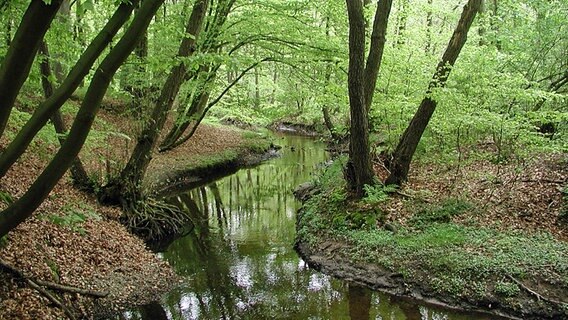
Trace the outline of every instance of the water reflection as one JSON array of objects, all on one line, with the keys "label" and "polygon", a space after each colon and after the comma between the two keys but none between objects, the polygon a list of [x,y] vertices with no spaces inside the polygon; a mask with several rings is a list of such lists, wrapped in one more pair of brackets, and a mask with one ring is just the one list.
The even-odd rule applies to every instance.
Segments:
[{"label": "water reflection", "polygon": [[164,246],[163,256],[184,279],[183,284],[167,296],[161,304],[153,304],[123,315],[127,319],[388,319],[410,320],[419,319],[479,319],[479,317],[457,315],[431,309],[395,299],[312,271],[293,251],[295,213],[298,206],[291,193],[295,186],[308,180],[317,166],[327,159],[323,144],[304,137],[283,136],[279,144],[283,145],[282,157],[255,168],[242,170],[207,186],[175,195],[169,201],[190,213],[193,227],[187,235]]}]

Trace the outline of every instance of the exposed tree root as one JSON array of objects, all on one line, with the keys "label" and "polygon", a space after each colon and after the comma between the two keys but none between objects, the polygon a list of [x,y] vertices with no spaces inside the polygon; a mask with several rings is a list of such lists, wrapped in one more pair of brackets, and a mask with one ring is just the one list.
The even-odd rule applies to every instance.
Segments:
[{"label": "exposed tree root", "polygon": [[68,307],[60,301],[57,297],[43,287],[45,287],[60,291],[92,296],[97,297],[104,297],[108,295],[108,292],[101,292],[59,284],[52,282],[29,278],[21,271],[7,262],[0,258],[0,269],[11,275],[17,279],[24,281],[27,285],[37,291],[51,302],[62,310],[69,319],[77,319]]},{"label": "exposed tree root", "polygon": [[151,197],[147,197],[143,200],[127,204],[123,208],[125,213],[121,218],[122,223],[126,225],[130,230],[146,240],[155,240],[160,239],[172,234],[182,233],[185,227],[191,223],[189,215],[177,207],[160,200]]},{"label": "exposed tree root", "polygon": [[523,283],[512,276],[507,274],[507,278],[514,282],[515,283],[530,294],[536,297],[538,301],[542,300],[550,303],[557,304],[568,304],[565,302],[563,302],[547,298],[543,296],[537,292],[529,288],[523,284]]}]

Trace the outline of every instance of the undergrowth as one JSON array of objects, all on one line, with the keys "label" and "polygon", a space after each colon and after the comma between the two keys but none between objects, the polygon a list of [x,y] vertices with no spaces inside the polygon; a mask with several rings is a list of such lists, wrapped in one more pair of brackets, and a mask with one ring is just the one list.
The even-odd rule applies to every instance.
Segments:
[{"label": "undergrowth", "polygon": [[[415,213],[405,225],[397,225],[396,230],[385,228],[385,214],[375,205],[368,206],[370,202],[350,203],[346,194],[341,169],[344,161],[339,160],[319,174],[315,181],[319,192],[305,203],[298,220],[298,241],[313,245],[331,239],[347,243],[349,248],[342,251],[348,260],[375,264],[394,273],[401,274],[408,283],[419,283],[425,288],[457,298],[468,297],[474,299],[484,299],[488,294],[506,298],[517,297],[522,291],[513,280],[547,281],[548,285],[568,288],[568,243],[556,240],[550,233],[529,234],[516,231],[505,232],[485,227],[466,226],[452,222],[452,218],[477,208],[465,199],[444,199],[435,204],[415,203],[412,207]],[[376,203],[384,201],[389,192],[379,192],[383,186],[369,193]]]}]

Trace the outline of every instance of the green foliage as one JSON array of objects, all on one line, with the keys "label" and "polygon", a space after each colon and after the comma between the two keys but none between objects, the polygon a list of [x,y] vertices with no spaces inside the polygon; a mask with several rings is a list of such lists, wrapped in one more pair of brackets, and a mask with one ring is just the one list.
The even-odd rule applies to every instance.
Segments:
[{"label": "green foliage", "polygon": [[377,205],[386,201],[389,199],[389,194],[396,191],[397,187],[394,185],[389,185],[378,184],[374,185],[364,185],[365,196],[361,199],[364,203],[372,205]]},{"label": "green foliage", "polygon": [[46,262],[50,270],[53,281],[57,282],[56,283],[60,282],[60,271],[59,267],[53,260],[49,259],[47,259]]},{"label": "green foliage", "polygon": [[459,215],[469,210],[473,209],[473,205],[471,203],[458,199],[448,199],[437,205],[429,205],[417,211],[413,216],[410,221],[413,226],[420,228],[427,226],[433,223],[446,223],[450,222],[452,217]]},{"label": "green foliage", "polygon": [[14,201],[13,198],[10,193],[9,193],[5,191],[0,191],[0,201],[4,203],[9,205],[10,204]]},{"label": "green foliage", "polygon": [[47,219],[51,222],[55,224],[60,226],[69,228],[71,231],[76,232],[82,235],[86,235],[86,231],[82,226],[83,223],[89,219],[100,220],[101,218],[95,210],[91,207],[82,203],[77,206],[69,205],[65,205],[62,209],[64,215],[51,214],[47,215]]},{"label": "green foliage", "polygon": [[384,219],[384,214],[380,211],[373,211],[358,211],[342,213],[335,213],[332,217],[332,227],[337,230],[342,231],[347,230],[366,229],[368,230],[376,227],[377,221]]},{"label": "green foliage", "polygon": [[519,287],[516,283],[503,281],[504,280],[500,280],[495,283],[495,287],[494,290],[496,294],[506,297],[513,297],[519,295],[520,291]]}]

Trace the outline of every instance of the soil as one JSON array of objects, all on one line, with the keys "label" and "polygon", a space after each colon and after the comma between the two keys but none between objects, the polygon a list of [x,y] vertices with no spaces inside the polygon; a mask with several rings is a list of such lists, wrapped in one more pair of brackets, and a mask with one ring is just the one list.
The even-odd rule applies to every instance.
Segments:
[{"label": "soil", "polygon": [[[77,294],[57,293],[57,297],[80,319],[106,318],[128,308],[158,300],[177,283],[178,279],[170,266],[147,248],[143,241],[129,233],[124,226],[117,222],[121,214],[120,209],[98,205],[94,196],[77,190],[73,187],[68,173],[57,185],[48,198],[33,215],[9,234],[5,244],[0,244],[0,257],[32,279],[44,280],[109,293],[105,298],[94,298]],[[137,129],[133,122],[116,113],[103,110],[95,123],[93,135],[88,139],[100,139],[96,133],[116,129],[116,134],[105,134],[104,146],[85,148],[80,155],[87,171],[102,182],[122,165],[134,145],[132,139]],[[173,171],[188,159],[216,154],[230,148],[238,148],[242,143],[241,135],[233,129],[203,125],[197,131],[196,136],[174,151],[157,155],[150,164],[149,181],[160,181],[164,172]],[[20,280],[0,271],[0,319],[65,319],[63,311],[49,302],[46,298]],[[0,182],[0,190],[9,194],[14,198],[21,196],[45,166],[58,147],[38,140],[9,171]],[[7,142],[4,137],[0,142],[0,151],[6,147]],[[0,209],[8,205],[2,202]]]},{"label": "soil", "polygon": [[[408,227],[415,208],[408,202],[437,203],[441,199],[460,198],[472,202],[477,209],[453,218],[452,223],[488,227],[502,231],[516,230],[528,234],[547,232],[560,241],[568,241],[568,225],[560,219],[566,211],[566,203],[563,193],[568,181],[568,157],[564,154],[539,154],[527,160],[498,164],[486,159],[478,159],[445,166],[428,163],[415,163],[407,184],[387,202],[381,205],[381,209],[388,213],[386,221],[377,223],[378,228],[395,225]],[[435,292],[419,280],[428,277],[427,271],[421,268],[420,261],[416,261],[414,268],[416,275],[410,280],[372,263],[356,263],[349,255],[351,245],[347,242],[334,237],[327,237],[324,232],[314,245],[299,241],[296,245],[297,251],[310,266],[332,276],[361,284],[396,296],[407,297],[443,307],[482,313],[513,319],[566,319],[568,312],[561,304],[566,304],[566,289],[556,286],[546,279],[525,279],[520,285],[522,289],[518,297],[505,301],[501,298],[489,295],[482,300],[471,297],[455,298]],[[302,186],[296,196],[303,200],[315,192],[311,186]],[[373,165],[378,178],[385,179],[387,172],[379,160]],[[522,286],[544,294],[556,303],[544,301],[527,290]]]}]

